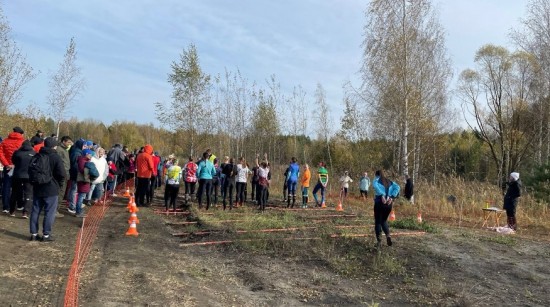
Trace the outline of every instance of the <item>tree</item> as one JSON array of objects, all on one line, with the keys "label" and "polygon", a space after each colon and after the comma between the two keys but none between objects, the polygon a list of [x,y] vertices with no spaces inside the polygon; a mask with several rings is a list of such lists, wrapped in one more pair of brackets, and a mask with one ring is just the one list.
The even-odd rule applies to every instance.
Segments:
[{"label": "tree", "polygon": [[506,48],[493,45],[485,45],[478,50],[475,56],[477,70],[469,69],[463,71],[460,76],[458,90],[464,102],[465,111],[470,113],[474,119],[473,123],[467,120],[468,124],[489,147],[492,158],[498,170],[497,181],[499,185],[506,181],[507,174],[518,169],[536,136],[528,133],[536,130],[528,111],[533,99],[531,87],[535,84],[534,80],[538,70],[538,66],[534,58],[530,54],[523,52],[510,53]]},{"label": "tree", "polygon": [[48,98],[51,113],[53,118],[56,123],[56,134],[59,135],[60,127],[61,124],[65,119],[70,108],[75,101],[76,98],[85,87],[85,81],[81,74],[81,70],[76,64],[76,58],[77,54],[76,49],[76,44],[74,38],[71,38],[65,53],[63,61],[56,72],[52,74],[49,83],[50,90]]},{"label": "tree", "polygon": [[191,44],[187,50],[183,49],[179,62],[174,61],[171,65],[172,73],[168,74],[168,82],[173,86],[172,99],[171,103],[167,106],[159,102],[155,103],[157,118],[163,125],[167,125],[176,131],[182,131],[188,135],[189,153],[193,157],[195,154],[196,138],[198,134],[204,131],[209,127],[204,125],[202,121],[208,113],[208,108],[204,107],[209,103],[210,95],[210,76],[202,71],[199,61],[199,57],[195,45]]},{"label": "tree", "polygon": [[429,0],[406,1],[382,0],[372,0],[366,12],[366,19],[362,73],[363,77],[363,97],[367,99],[366,104],[370,108],[371,126],[374,134],[397,141],[398,147],[395,151],[399,156],[399,169],[404,175],[409,173],[410,138],[413,137],[412,152],[418,152],[424,141],[430,139],[422,135],[433,135],[433,130],[439,130],[442,126],[442,114],[446,113],[447,99],[447,89],[451,76],[450,61],[446,53],[444,33]]},{"label": "tree", "polygon": [[11,111],[11,107],[18,102],[21,97],[24,86],[36,76],[31,66],[26,61],[26,59],[11,37],[11,28],[0,7],[0,114],[5,114],[7,111]]}]

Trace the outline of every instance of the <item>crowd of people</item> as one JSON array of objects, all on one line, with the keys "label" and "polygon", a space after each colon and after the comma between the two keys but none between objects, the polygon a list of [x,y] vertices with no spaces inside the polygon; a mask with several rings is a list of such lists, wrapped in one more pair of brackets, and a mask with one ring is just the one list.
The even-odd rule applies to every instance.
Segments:
[{"label": "crowd of people", "polygon": [[[251,199],[260,211],[264,211],[269,197],[269,189],[272,175],[267,153],[261,158],[257,153],[252,168],[244,157],[237,159],[225,156],[222,163],[208,148],[197,160],[192,156],[181,166],[178,158],[173,154],[164,159],[149,144],[130,152],[126,146],[115,144],[107,151],[92,140],[79,139],[74,142],[68,135],[58,139],[54,134],[47,138],[40,130],[29,140],[25,138],[23,129],[15,126],[6,139],[0,142],[0,161],[2,169],[2,197],[3,213],[13,216],[20,210],[22,218],[30,219],[31,240],[53,241],[52,230],[55,218],[65,217],[60,209],[65,208],[69,214],[78,218],[86,217],[85,208],[101,200],[108,193],[114,194],[116,186],[134,179],[136,206],[149,206],[153,200],[156,190],[164,183],[164,204],[167,211],[177,209],[176,199],[183,183],[185,204],[195,198],[198,208],[208,210],[221,199],[223,211],[244,205],[248,197],[249,177],[251,186]],[[393,245],[387,221],[393,206],[394,199],[399,196],[400,186],[386,177],[382,170],[377,170],[373,179],[375,232],[378,246],[381,241],[381,232],[385,233],[387,245]],[[301,190],[301,208],[308,208],[311,173],[308,163],[301,166],[293,156],[284,173],[283,199],[288,209],[297,206],[297,191]],[[315,207],[326,207],[326,193],[329,180],[329,173],[324,162],[319,162],[312,194]],[[515,229],[515,210],[519,193],[519,173],[512,173],[510,177],[511,183],[505,202],[508,216],[508,224]],[[341,200],[348,196],[350,185],[354,181],[347,171],[339,178]],[[359,179],[359,191],[362,198],[367,200],[372,182],[365,171]],[[404,198],[414,203],[414,187],[410,177],[405,176]],[[39,236],[39,215],[44,210],[42,236]]]}]

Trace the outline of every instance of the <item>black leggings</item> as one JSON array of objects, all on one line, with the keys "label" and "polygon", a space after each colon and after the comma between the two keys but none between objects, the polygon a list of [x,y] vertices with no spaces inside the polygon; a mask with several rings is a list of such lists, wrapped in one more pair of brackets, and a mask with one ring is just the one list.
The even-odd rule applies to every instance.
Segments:
[{"label": "black leggings", "polygon": [[195,188],[196,182],[189,182],[185,181],[185,194],[188,195],[194,195],[195,191]]},{"label": "black leggings", "polygon": [[236,185],[236,201],[240,204],[242,204],[244,202],[244,198],[246,182],[237,182]]},{"label": "black leggings", "polygon": [[136,197],[136,201],[138,206],[142,206],[145,205],[145,197],[149,190],[150,178],[139,178],[139,176],[137,180]]},{"label": "black leggings", "polygon": [[381,197],[376,197],[375,200],[374,208],[375,228],[375,232],[377,240],[378,241],[382,240],[380,238],[381,231],[385,232],[386,238],[390,236],[389,226],[387,220],[392,210],[392,205],[386,205],[382,203]]},{"label": "black leggings", "polygon": [[166,209],[167,211],[171,205],[172,206],[175,212],[176,208],[176,199],[180,188],[179,184],[166,184],[165,186],[164,201]]},{"label": "black leggings", "polygon": [[232,201],[234,186],[235,188],[235,182],[231,180],[226,179],[224,182],[223,189],[223,207],[225,210],[226,206],[226,197],[230,198],[229,199],[229,205],[231,209],[233,206],[233,199]]},{"label": "black leggings", "polygon": [[199,179],[199,183],[197,195],[198,202],[199,208],[202,208],[202,198],[203,192],[206,193],[206,210],[208,210],[211,204],[211,195],[212,179]]}]

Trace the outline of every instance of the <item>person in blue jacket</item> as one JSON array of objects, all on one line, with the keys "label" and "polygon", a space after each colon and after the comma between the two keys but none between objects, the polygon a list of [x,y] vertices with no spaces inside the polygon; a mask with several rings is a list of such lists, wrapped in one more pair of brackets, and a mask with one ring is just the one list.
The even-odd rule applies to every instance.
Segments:
[{"label": "person in blue jacket", "polygon": [[387,220],[391,212],[394,199],[399,195],[400,187],[399,185],[386,178],[382,170],[377,170],[375,173],[375,178],[372,185],[375,193],[374,206],[375,231],[377,242],[377,247],[380,247],[381,243],[381,231],[384,231],[388,246],[392,246],[392,242],[390,234],[389,227]]},{"label": "person in blue jacket", "polygon": [[198,162],[197,177],[199,180],[198,194],[197,195],[199,209],[203,208],[202,207],[202,196],[204,191],[206,194],[206,198],[207,202],[206,206],[206,210],[208,210],[211,204],[211,198],[212,180],[216,174],[216,170],[213,163],[208,159],[209,155],[208,152],[204,152],[203,155],[202,160]]},{"label": "person in blue jacket", "polygon": [[[288,193],[287,196],[287,208],[291,207],[293,208],[296,202],[296,191],[297,183],[299,175],[299,166],[295,157],[292,157],[291,162],[288,168],[288,172],[286,177]],[[292,198],[292,206],[291,203],[291,196]]]}]

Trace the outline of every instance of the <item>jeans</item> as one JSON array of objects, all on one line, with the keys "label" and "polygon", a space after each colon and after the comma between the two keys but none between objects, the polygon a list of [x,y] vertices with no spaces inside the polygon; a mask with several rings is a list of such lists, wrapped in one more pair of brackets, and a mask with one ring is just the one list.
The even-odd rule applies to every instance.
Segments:
[{"label": "jeans", "polygon": [[43,235],[50,235],[52,230],[53,225],[55,220],[55,215],[57,211],[58,197],[56,194],[55,196],[43,197],[34,197],[33,202],[33,206],[31,211],[30,224],[30,230],[31,234],[38,234],[39,222],[39,216],[42,210],[45,212],[43,222]]},{"label": "jeans", "polygon": [[266,186],[258,185],[259,187],[259,194],[258,192],[259,198],[259,206],[260,210],[264,211],[267,201],[268,188]]},{"label": "jeans", "polygon": [[236,182],[236,201],[240,204],[242,204],[244,201],[244,197],[246,182]]},{"label": "jeans", "polygon": [[77,193],[76,213],[76,215],[78,215],[82,213],[82,205],[83,201],[87,194],[88,193]]},{"label": "jeans", "polygon": [[[325,202],[325,189],[326,189],[319,181],[314,188],[312,193],[317,204],[318,205],[319,205]],[[321,191],[321,201],[320,204],[317,197],[317,193],[320,189]]]},{"label": "jeans", "polygon": [[86,197],[87,200],[96,200],[101,198],[103,194],[104,188],[103,183],[100,183],[96,184],[92,184],[89,192]]},{"label": "jeans", "polygon": [[70,187],[67,199],[68,197],[69,207],[71,210],[75,210],[76,203],[77,185],[77,181],[75,180],[70,180]]}]

